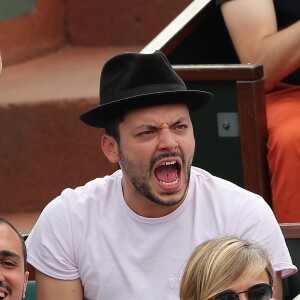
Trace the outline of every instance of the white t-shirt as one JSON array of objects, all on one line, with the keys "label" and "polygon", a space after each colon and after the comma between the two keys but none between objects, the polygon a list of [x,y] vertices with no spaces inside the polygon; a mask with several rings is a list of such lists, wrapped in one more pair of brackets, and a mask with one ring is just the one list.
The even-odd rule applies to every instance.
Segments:
[{"label": "white t-shirt", "polygon": [[84,289],[84,299],[95,300],[130,300],[134,299],[153,300],[179,299],[179,279],[188,257],[198,244],[218,236],[231,235],[258,242],[267,250],[275,270],[282,270],[284,277],[291,275],[297,270],[293,265],[279,226],[270,208],[262,198],[229,182],[213,176],[201,169],[192,167],[190,184],[187,196],[183,204],[170,214],[160,218],[147,218],[139,216],[129,209],[123,197],[121,183],[122,174],[119,170],[112,175],[94,180],[79,188],[64,190],[61,195],[48,204],[27,240],[28,254],[28,262],[40,271],[52,277],[65,280],[81,278]]}]

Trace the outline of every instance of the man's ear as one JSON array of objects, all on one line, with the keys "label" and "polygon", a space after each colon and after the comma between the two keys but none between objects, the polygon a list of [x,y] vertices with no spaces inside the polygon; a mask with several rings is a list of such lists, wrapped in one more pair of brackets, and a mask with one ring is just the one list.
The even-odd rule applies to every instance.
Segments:
[{"label": "man's ear", "polygon": [[25,296],[28,281],[29,277],[29,272],[27,271],[26,270],[24,278],[23,291],[23,298],[27,297],[26,296],[26,294]]},{"label": "man's ear", "polygon": [[118,163],[120,159],[119,155],[118,146],[116,140],[111,136],[107,134],[103,134],[102,136],[101,143],[102,149],[104,153],[108,160],[112,163]]}]

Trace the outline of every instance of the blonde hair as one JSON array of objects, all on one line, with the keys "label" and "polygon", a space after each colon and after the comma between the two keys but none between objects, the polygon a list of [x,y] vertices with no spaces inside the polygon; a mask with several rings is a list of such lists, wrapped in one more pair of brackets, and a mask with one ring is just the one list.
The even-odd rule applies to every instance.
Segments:
[{"label": "blonde hair", "polygon": [[198,246],[194,251],[190,257],[185,268],[180,287],[180,300],[207,300],[212,298],[217,294],[227,289],[233,284],[244,278],[253,278],[259,275],[264,271],[268,273],[270,283],[272,286],[274,278],[274,271],[267,254],[263,248],[254,243],[233,237],[223,237],[213,239]]}]

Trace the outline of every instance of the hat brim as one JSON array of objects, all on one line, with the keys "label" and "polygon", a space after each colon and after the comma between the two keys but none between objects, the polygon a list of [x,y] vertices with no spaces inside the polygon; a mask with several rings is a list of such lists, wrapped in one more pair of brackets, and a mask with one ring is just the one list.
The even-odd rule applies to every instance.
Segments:
[{"label": "hat brim", "polygon": [[105,127],[108,117],[115,115],[119,112],[123,112],[134,109],[150,106],[181,103],[186,104],[190,111],[193,112],[201,108],[213,99],[213,95],[209,92],[196,90],[180,90],[176,91],[169,91],[146,94],[138,95],[138,96],[120,99],[116,101],[101,105],[86,112],[80,115],[80,120],[89,126],[101,128]]}]

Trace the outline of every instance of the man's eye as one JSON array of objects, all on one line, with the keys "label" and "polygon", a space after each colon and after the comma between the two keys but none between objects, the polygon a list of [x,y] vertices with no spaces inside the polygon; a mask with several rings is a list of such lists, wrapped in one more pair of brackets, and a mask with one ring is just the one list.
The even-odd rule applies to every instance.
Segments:
[{"label": "man's eye", "polygon": [[154,133],[154,131],[153,131],[147,130],[149,131],[144,131],[139,134],[141,136],[148,136]]},{"label": "man's eye", "polygon": [[174,129],[175,130],[183,130],[187,128],[187,125],[183,124],[179,124],[175,126]]},{"label": "man's eye", "polygon": [[15,262],[11,261],[1,261],[0,264],[6,267],[15,267],[17,264]]}]

